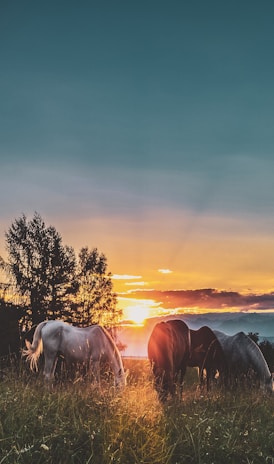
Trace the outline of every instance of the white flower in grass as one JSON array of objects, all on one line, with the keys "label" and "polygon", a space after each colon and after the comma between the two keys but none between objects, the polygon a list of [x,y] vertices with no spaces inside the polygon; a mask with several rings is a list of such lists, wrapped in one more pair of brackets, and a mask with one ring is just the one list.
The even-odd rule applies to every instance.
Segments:
[{"label": "white flower in grass", "polygon": [[46,451],[49,451],[49,447],[45,444],[43,442],[40,446],[40,448]]}]

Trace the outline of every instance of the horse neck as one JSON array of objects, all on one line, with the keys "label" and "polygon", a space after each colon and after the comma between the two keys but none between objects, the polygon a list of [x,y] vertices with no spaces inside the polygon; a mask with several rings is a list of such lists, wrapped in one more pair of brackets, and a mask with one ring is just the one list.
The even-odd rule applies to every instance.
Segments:
[{"label": "horse neck", "polygon": [[107,342],[110,353],[111,353],[109,357],[109,362],[113,370],[115,377],[117,383],[123,383],[125,379],[125,374],[123,365],[120,353],[116,345],[107,330],[101,327],[106,337]]},{"label": "horse neck", "polygon": [[263,355],[260,349],[257,345],[255,345],[257,344],[250,339],[248,341],[250,348],[251,355],[250,358],[250,362],[255,371],[259,374],[260,380],[263,381],[267,380],[271,376],[269,368]]}]

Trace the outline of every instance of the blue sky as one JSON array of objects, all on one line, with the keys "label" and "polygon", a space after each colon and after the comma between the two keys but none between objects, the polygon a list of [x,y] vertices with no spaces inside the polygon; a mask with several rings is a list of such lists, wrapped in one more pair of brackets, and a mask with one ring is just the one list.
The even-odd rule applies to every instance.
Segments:
[{"label": "blue sky", "polygon": [[[256,290],[273,288],[274,274],[274,159],[273,155],[274,137],[274,63],[273,2],[168,1],[49,2],[1,2],[0,11],[0,101],[0,250],[4,248],[4,232],[15,218],[24,213],[30,216],[37,211],[62,234],[64,242],[75,247],[96,246],[106,254],[113,274],[132,274],[150,282],[152,287],[200,288],[204,286]],[[158,268],[168,268],[173,271],[161,281]]]}]

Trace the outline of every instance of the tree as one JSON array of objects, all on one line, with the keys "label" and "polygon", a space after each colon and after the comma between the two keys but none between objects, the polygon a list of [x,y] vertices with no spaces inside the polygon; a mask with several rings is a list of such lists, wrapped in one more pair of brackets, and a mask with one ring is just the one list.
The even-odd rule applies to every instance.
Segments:
[{"label": "tree", "polygon": [[33,219],[28,222],[25,215],[14,221],[6,234],[6,246],[8,253],[8,258],[7,267],[19,293],[29,297],[30,309],[29,317],[31,320],[32,324],[38,324],[42,319],[61,317],[63,308],[67,302],[68,297],[77,290],[75,278],[76,262],[75,254],[73,248],[63,245],[61,237],[53,226],[47,227],[39,214],[35,213]]},{"label": "tree", "polygon": [[248,335],[259,347],[262,352],[271,372],[273,372],[274,370],[274,346],[270,341],[266,340],[259,342],[260,337],[258,332],[255,333],[249,332]]},{"label": "tree", "polygon": [[274,346],[271,342],[267,340],[263,340],[259,345],[260,348],[262,352],[269,367],[271,372],[274,372]]},{"label": "tree", "polygon": [[84,247],[80,250],[78,262],[78,283],[79,289],[76,298],[76,310],[73,315],[73,319],[80,325],[89,325],[95,323],[110,327],[117,325],[121,312],[117,307],[117,296],[113,291],[113,286],[111,278],[111,273],[107,273],[107,260],[103,253],[99,253],[97,247],[90,251],[88,247]]},{"label": "tree", "polygon": [[254,332],[248,332],[249,339],[250,337],[252,341],[253,340],[256,344],[258,344],[259,338],[259,334],[258,332],[252,333]]},{"label": "tree", "polygon": [[107,273],[107,261],[104,254],[100,254],[96,248],[90,251],[87,247],[82,248],[77,261],[73,248],[63,245],[61,237],[53,226],[46,227],[44,222],[39,214],[35,213],[33,218],[29,222],[24,214],[14,221],[6,234],[6,246],[8,253],[8,260],[6,264],[0,256],[0,268],[8,272],[19,294],[28,298],[30,307],[26,310],[26,323],[30,322],[34,325],[45,319],[54,319],[59,318],[83,326],[99,323],[107,327],[114,327],[118,323],[121,312],[117,307],[117,297],[113,290],[111,273]]}]

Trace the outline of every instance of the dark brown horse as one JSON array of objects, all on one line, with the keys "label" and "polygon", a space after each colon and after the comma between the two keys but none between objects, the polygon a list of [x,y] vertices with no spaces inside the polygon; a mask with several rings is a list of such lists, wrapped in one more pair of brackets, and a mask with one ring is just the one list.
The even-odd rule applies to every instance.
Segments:
[{"label": "dark brown horse", "polygon": [[181,320],[176,319],[165,322],[161,322],[155,325],[148,342],[148,356],[152,366],[154,377],[154,385],[161,401],[165,401],[169,394],[174,397],[176,390],[176,383],[179,387],[179,390],[181,395],[183,381],[187,366],[199,368],[200,380],[202,384],[204,377],[204,373],[206,373],[207,387],[208,388],[217,371],[221,372],[225,365],[225,358],[221,346],[213,332],[209,327],[205,326],[197,330],[192,330]]},{"label": "dark brown horse", "polygon": [[203,385],[205,376],[208,391],[211,383],[215,377],[217,372],[218,372],[225,382],[226,376],[226,359],[221,345],[213,331],[208,326],[204,326],[197,330],[190,330],[190,338],[191,350],[190,357],[188,361],[188,366],[200,368],[199,369],[200,384]]},{"label": "dark brown horse", "polygon": [[190,355],[189,332],[188,326],[182,320],[168,320],[170,321],[157,323],[154,328],[150,336],[148,343],[148,356],[151,363],[154,377],[154,385],[159,397],[160,401],[165,401],[170,393],[174,397],[176,389],[176,382],[181,387]]}]

